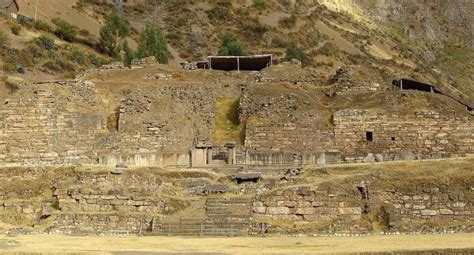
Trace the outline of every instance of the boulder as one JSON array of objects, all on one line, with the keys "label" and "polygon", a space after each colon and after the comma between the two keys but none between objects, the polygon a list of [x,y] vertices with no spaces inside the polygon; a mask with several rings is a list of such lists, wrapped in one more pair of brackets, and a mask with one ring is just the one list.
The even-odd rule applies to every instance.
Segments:
[{"label": "boulder", "polygon": [[384,160],[384,158],[382,154],[375,154],[375,161],[378,162],[383,162]]},{"label": "boulder", "polygon": [[415,160],[415,154],[411,152],[407,151],[401,151],[399,156],[400,156],[401,161],[402,160]]},{"label": "boulder", "polygon": [[123,170],[119,169],[112,169],[111,172],[111,174],[118,175],[119,175],[123,174]]},{"label": "boulder", "polygon": [[374,154],[370,153],[364,158],[363,162],[364,161],[366,163],[370,163],[375,162],[375,159]]}]

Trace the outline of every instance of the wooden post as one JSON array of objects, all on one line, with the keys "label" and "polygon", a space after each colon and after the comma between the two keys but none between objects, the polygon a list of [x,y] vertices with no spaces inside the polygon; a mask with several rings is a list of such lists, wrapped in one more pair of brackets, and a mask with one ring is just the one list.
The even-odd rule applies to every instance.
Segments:
[{"label": "wooden post", "polygon": [[403,90],[403,81],[401,78],[400,83],[400,89]]},{"label": "wooden post", "polygon": [[240,58],[241,57],[237,56],[237,69],[239,73],[240,71]]},{"label": "wooden post", "polygon": [[208,63],[209,61],[209,69],[212,70],[212,58],[209,58]]}]

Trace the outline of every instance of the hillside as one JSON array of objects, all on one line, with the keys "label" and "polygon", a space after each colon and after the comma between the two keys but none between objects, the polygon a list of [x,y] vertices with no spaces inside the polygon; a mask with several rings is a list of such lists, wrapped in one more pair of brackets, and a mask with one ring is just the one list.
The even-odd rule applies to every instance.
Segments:
[{"label": "hillside", "polygon": [[[169,45],[169,51],[175,63],[185,61],[197,61],[217,52],[221,36],[227,32],[234,33],[244,45],[248,54],[273,53],[277,60],[285,58],[285,50],[291,43],[295,43],[304,50],[307,57],[307,67],[323,75],[331,74],[340,66],[363,65],[381,75],[385,83],[390,83],[393,78],[408,77],[430,83],[438,84],[473,103],[474,99],[473,73],[474,69],[474,37],[472,31],[474,6],[464,1],[439,1],[435,2],[417,1],[346,1],[330,0],[308,1],[277,1],[273,0],[259,1],[242,0],[238,1],[221,0],[217,1],[167,1],[135,0],[125,2],[123,8],[128,21],[132,27],[132,36],[136,41],[139,32],[148,21],[159,26],[164,32]],[[88,33],[97,40],[99,29],[111,7],[104,1],[70,0],[66,1],[46,0],[39,5],[37,14],[40,19],[50,22],[54,18],[60,17]],[[35,14],[35,4],[33,0],[19,0],[21,13],[32,18]],[[136,44],[131,40],[132,46]]]}]

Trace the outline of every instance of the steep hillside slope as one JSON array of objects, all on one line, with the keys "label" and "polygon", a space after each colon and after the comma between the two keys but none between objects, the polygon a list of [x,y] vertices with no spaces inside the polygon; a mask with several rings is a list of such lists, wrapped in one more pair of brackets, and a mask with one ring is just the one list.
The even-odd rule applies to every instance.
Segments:
[{"label": "steep hillside slope", "polygon": [[[337,67],[356,64],[365,66],[380,74],[386,83],[390,83],[393,78],[408,77],[427,82],[438,84],[469,101],[474,101],[473,73],[474,69],[474,38],[473,28],[474,6],[467,1],[398,1],[324,0],[284,1],[269,0],[261,1],[241,0],[237,1],[221,0],[193,1],[136,0],[125,2],[123,8],[125,14],[134,31],[133,36],[136,41],[138,33],[148,21],[154,23],[163,30],[168,41],[170,54],[175,62],[201,60],[211,54],[216,54],[222,35],[227,32],[234,33],[244,45],[248,54],[273,53],[276,60],[285,58],[285,49],[292,43],[296,43],[307,55],[307,66],[324,75],[332,74]],[[48,20],[54,17],[61,17],[96,36],[104,16],[113,7],[105,1],[70,0],[66,1],[46,0],[41,2],[37,13],[40,18]],[[34,15],[35,10],[33,0],[20,0],[21,12],[29,16]]]}]

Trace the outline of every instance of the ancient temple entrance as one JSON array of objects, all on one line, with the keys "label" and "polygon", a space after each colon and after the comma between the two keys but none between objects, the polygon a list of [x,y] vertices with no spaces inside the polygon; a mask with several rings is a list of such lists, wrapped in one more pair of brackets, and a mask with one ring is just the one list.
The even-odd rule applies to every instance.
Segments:
[{"label": "ancient temple entrance", "polygon": [[207,166],[236,165],[236,152],[235,143],[231,142],[226,144],[222,146],[214,146],[210,143],[204,140],[198,140],[195,145],[195,146],[191,151],[191,167]]}]

